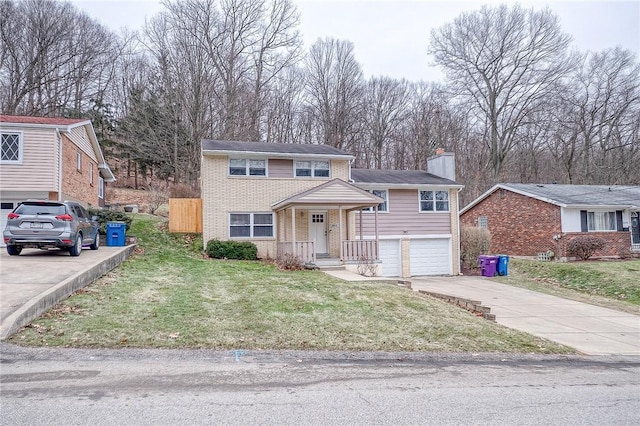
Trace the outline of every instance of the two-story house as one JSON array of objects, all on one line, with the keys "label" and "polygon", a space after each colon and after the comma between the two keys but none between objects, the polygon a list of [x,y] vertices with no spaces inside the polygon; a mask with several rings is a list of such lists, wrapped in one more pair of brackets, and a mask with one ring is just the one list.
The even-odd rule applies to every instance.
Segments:
[{"label": "two-story house", "polygon": [[7,214],[21,201],[28,199],[71,200],[80,202],[86,206],[104,206],[104,182],[110,182],[115,180],[114,176],[106,162],[90,120],[84,119],[75,119],[0,115],[0,185],[1,219],[0,228],[4,228]]},{"label": "two-story house", "polygon": [[205,243],[212,239],[250,241],[257,245],[260,257],[277,257],[289,252],[305,262],[314,263],[320,258],[329,258],[351,267],[364,260],[380,263],[383,275],[408,277],[414,275],[450,275],[459,273],[458,191],[463,187],[453,180],[453,156],[446,154],[429,159],[434,171],[447,171],[444,177],[422,171],[392,171],[351,169],[353,156],[330,146],[301,144],[285,144],[205,140],[202,144],[201,172],[203,208],[203,238]]}]

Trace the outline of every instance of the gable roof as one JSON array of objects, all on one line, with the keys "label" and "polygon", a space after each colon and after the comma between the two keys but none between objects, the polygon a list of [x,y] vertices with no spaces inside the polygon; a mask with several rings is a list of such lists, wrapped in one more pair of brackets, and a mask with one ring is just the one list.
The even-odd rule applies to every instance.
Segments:
[{"label": "gable roof", "polygon": [[422,186],[426,185],[463,187],[454,181],[434,175],[424,171],[416,170],[390,170],[368,169],[351,169],[351,179],[357,184],[365,184],[368,186],[378,185],[387,187],[392,186],[403,187]]},{"label": "gable roof", "polygon": [[640,186],[606,185],[581,185],[559,184],[536,184],[506,183],[497,184],[461,210],[461,215],[498,189],[503,189],[562,207],[584,208],[593,207],[640,208]]},{"label": "gable roof", "polygon": [[90,121],[86,119],[74,119],[68,118],[46,117],[23,116],[0,115],[0,123],[15,124],[29,124],[49,126],[60,127],[66,127],[70,126],[75,127],[74,125],[78,125]]},{"label": "gable roof", "polygon": [[290,158],[297,157],[307,157],[353,159],[352,155],[328,145],[299,144],[266,143],[260,142],[238,141],[206,140],[202,140],[202,154],[220,154],[224,155],[235,154],[243,154],[266,155],[270,157],[286,157]]},{"label": "gable roof", "polygon": [[76,119],[52,117],[19,116],[5,115],[0,115],[0,128],[2,124],[18,127],[42,128],[53,129],[63,133],[69,133],[76,127],[84,126],[86,132],[98,160],[98,169],[101,177],[107,182],[112,182],[116,180],[114,175],[107,163],[98,141],[91,121],[87,119]]},{"label": "gable roof", "polygon": [[386,200],[337,178],[273,204],[271,209],[280,210],[291,206],[302,205],[306,207],[316,205],[336,205],[345,207],[349,209],[371,207],[384,202]]}]

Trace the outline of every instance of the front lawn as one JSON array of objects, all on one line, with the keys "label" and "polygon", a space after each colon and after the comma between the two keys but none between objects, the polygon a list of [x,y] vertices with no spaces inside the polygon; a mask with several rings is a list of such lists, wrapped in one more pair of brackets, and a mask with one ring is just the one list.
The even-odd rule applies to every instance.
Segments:
[{"label": "front lawn", "polygon": [[527,288],[576,300],[633,313],[640,314],[640,260],[601,260],[570,262],[546,262],[516,259],[511,259],[509,263],[509,273],[507,277],[495,278],[498,282]]},{"label": "front lawn", "polygon": [[574,350],[481,319],[463,310],[394,285],[382,282],[348,283],[315,271],[280,272],[274,265],[262,262],[230,261],[204,259],[201,254],[202,242],[189,236],[172,236],[165,231],[166,224],[151,216],[136,215],[131,233],[138,236],[140,245],[136,254],[118,268],[57,306],[14,336],[11,340],[15,344],[43,346],[207,348],[230,349],[296,349],[374,351],[441,351],[570,353]]}]

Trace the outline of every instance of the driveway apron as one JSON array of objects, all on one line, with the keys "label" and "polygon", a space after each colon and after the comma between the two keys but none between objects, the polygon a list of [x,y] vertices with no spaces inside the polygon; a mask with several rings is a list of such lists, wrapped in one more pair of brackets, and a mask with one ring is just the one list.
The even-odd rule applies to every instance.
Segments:
[{"label": "driveway apron", "polygon": [[483,277],[415,277],[411,279],[413,290],[422,290],[479,301],[484,306],[491,308],[491,313],[496,315],[496,323],[572,347],[583,353],[593,355],[640,355],[640,316],[569,300],[516,287],[500,284]]}]

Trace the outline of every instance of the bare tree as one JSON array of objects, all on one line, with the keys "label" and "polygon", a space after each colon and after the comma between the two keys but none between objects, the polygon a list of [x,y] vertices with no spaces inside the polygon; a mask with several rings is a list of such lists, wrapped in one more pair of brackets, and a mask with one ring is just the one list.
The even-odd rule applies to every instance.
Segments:
[{"label": "bare tree", "polygon": [[307,75],[306,84],[306,90],[308,97],[308,104],[317,123],[319,132],[317,143],[321,143],[347,150],[351,149],[358,130],[358,123],[362,108],[362,95],[363,79],[361,67],[355,58],[352,43],[331,38],[318,39],[311,47],[306,62]]},{"label": "bare tree", "polygon": [[540,11],[525,10],[518,6],[509,7],[503,5],[495,7],[483,7],[477,12],[465,13],[450,23],[432,31],[429,52],[434,55],[436,63],[442,66],[454,92],[462,101],[475,105],[476,125],[487,129],[486,134],[491,157],[490,162],[494,181],[499,180],[504,162],[518,140],[517,136],[522,125],[526,123],[533,109],[546,97],[550,95],[555,83],[565,77],[573,68],[574,61],[567,51],[570,37],[562,32],[558,17],[548,9]]}]

